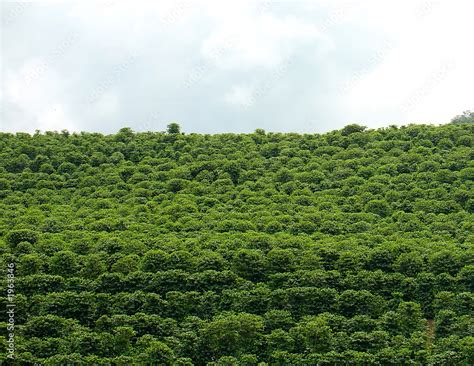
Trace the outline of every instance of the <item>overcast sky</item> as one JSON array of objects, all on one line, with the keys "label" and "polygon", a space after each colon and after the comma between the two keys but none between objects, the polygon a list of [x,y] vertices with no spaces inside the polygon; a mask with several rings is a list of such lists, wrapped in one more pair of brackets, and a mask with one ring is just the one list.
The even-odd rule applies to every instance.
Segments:
[{"label": "overcast sky", "polygon": [[472,45],[474,4],[473,0],[347,1],[263,1],[251,0],[219,1],[97,1],[1,2],[1,131],[61,130],[112,133],[125,126],[137,131],[163,131],[169,122],[178,121],[185,132],[219,133],[224,132],[251,132],[259,127],[268,131],[323,132],[339,128],[349,123],[358,123],[373,127],[412,123],[443,123],[465,110],[474,108],[474,49]]}]

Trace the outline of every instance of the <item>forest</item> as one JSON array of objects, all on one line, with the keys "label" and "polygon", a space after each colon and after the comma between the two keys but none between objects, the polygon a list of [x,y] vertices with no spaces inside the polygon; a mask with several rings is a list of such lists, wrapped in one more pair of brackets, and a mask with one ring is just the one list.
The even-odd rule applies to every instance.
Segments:
[{"label": "forest", "polygon": [[[126,127],[114,134],[57,132],[0,133],[0,234],[2,311],[5,316],[9,304],[14,304],[14,328],[8,316],[1,319],[0,362],[11,365],[165,365],[193,366],[414,365],[453,365],[470,366],[474,364],[474,123],[452,123],[444,125],[408,125],[371,129],[355,124],[324,134],[273,133],[258,129],[249,134],[212,134],[182,133],[178,124],[171,124],[165,132],[135,132]],[[14,346],[14,359],[7,357]]]}]

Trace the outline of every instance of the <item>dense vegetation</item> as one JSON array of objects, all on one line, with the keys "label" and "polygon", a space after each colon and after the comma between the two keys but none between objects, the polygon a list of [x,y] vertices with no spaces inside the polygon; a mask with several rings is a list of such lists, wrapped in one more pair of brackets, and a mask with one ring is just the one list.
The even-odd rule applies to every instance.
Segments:
[{"label": "dense vegetation", "polygon": [[463,114],[455,116],[451,121],[451,123],[458,124],[464,124],[468,123],[473,124],[474,122],[474,111],[466,110],[468,111],[464,111]]},{"label": "dense vegetation", "polygon": [[[78,365],[474,365],[474,245],[474,157],[472,124],[450,124],[438,127],[419,125],[368,130],[355,124],[327,134],[279,134],[257,130],[252,134],[182,134],[175,125],[165,133],[134,133],[126,127],[113,136],[90,133],[0,134],[0,245],[3,286],[9,262],[15,265],[15,307],[16,365]],[[5,359],[7,334],[2,324],[1,353]]]}]

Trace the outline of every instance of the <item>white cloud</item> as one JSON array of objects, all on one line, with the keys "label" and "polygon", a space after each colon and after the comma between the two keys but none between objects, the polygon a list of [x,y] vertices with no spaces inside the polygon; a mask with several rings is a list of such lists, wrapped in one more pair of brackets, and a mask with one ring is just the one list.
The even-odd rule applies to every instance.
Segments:
[{"label": "white cloud", "polygon": [[[224,2],[213,0],[157,1],[130,1],[36,2],[28,7],[2,2],[7,21],[3,22],[2,68],[3,78],[1,88],[2,130],[68,129],[113,132],[125,124],[140,129],[158,112],[161,118],[153,118],[152,128],[163,130],[168,121],[180,121],[186,130],[200,132],[251,131],[265,124],[265,129],[307,131],[309,119],[315,132],[337,128],[354,121],[373,126],[395,123],[424,122],[443,122],[473,106],[472,96],[474,53],[471,43],[473,3],[467,0],[405,0],[394,2],[343,0],[298,1],[280,0]],[[271,75],[289,60],[292,65],[282,74]],[[97,96],[92,103],[84,102],[96,91]],[[131,63],[126,62],[128,55],[138,55]],[[454,65],[443,72],[445,66],[452,58]]]},{"label": "white cloud", "polygon": [[442,123],[447,121],[461,110],[469,108],[473,101],[468,90],[468,85],[474,82],[472,67],[474,60],[474,50],[467,46],[470,42],[469,18],[474,11],[474,3],[457,1],[457,7],[446,3],[424,1],[415,8],[415,12],[407,14],[406,22],[387,35],[395,39],[395,46],[383,58],[352,90],[346,97],[346,105],[349,112],[359,116],[378,114],[378,119],[383,120],[384,112],[391,110],[399,117],[399,123],[422,122]]},{"label": "white cloud", "polygon": [[250,105],[254,91],[252,87],[246,86],[235,86],[224,96],[224,100],[231,105],[239,107],[244,107]]},{"label": "white cloud", "polygon": [[218,60],[221,66],[228,68],[239,68],[248,69],[254,67],[262,67],[271,68],[277,65],[290,55],[294,49],[310,42],[316,41],[327,46],[331,44],[331,40],[327,34],[321,33],[315,25],[301,20],[291,16],[279,17],[266,13],[258,13],[254,9],[246,8],[240,11],[230,12],[225,11],[215,14],[216,10],[212,12],[216,24],[210,37],[203,42],[202,51],[203,55],[212,60],[216,59],[216,53],[221,54]]},{"label": "white cloud", "polygon": [[77,131],[78,127],[69,117],[65,111],[63,110],[63,106],[59,104],[56,104],[40,112],[38,119],[38,125],[41,126],[43,131],[60,131],[64,129],[71,131]]},{"label": "white cloud", "polygon": [[119,99],[116,93],[111,92],[107,92],[100,97],[99,101],[95,104],[93,110],[92,108],[93,113],[97,114],[97,115],[105,120],[109,118],[119,118],[120,112],[120,106]]},{"label": "white cloud", "polygon": [[63,80],[52,70],[45,69],[44,64],[41,60],[34,59],[23,65],[21,69],[17,72],[7,71],[4,82],[5,95],[2,102],[9,107],[5,113],[10,109],[16,111],[15,116],[21,115],[22,119],[7,119],[6,121],[8,130],[17,130],[33,132],[37,129],[45,130],[52,129],[61,130],[67,128],[75,130],[77,127],[67,115],[61,102],[62,98],[61,96],[63,84]]}]

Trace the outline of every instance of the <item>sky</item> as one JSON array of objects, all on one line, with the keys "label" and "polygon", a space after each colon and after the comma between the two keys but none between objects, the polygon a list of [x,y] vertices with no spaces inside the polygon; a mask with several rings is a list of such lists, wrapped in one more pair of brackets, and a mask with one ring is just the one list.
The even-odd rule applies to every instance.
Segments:
[{"label": "sky", "polygon": [[320,133],[340,128],[351,123],[358,123],[372,128],[413,123],[445,123],[465,110],[474,109],[474,57],[472,21],[474,2],[470,0],[415,0],[405,1],[345,0],[297,1],[260,0],[84,1],[43,1],[25,2],[1,1],[0,132],[83,131],[113,133],[126,126],[136,131],[163,131],[170,122],[178,122],[186,133],[247,133],[259,128],[276,132]]}]

